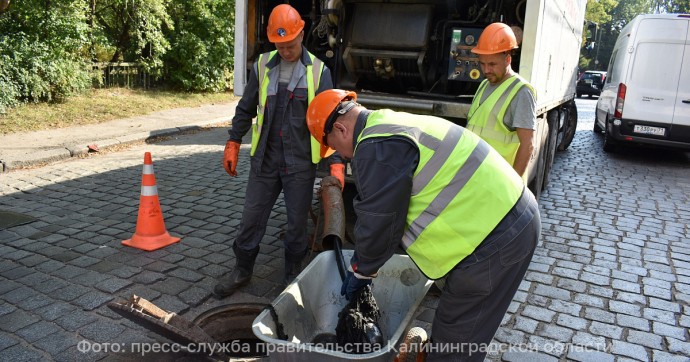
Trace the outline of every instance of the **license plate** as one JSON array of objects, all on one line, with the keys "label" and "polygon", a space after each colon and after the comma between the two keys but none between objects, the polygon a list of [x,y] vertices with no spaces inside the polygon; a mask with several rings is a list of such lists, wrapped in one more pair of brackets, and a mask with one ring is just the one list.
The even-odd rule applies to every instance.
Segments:
[{"label": "license plate", "polygon": [[666,135],[665,134],[665,128],[640,125],[635,125],[633,131],[633,132],[643,134],[662,136]]}]

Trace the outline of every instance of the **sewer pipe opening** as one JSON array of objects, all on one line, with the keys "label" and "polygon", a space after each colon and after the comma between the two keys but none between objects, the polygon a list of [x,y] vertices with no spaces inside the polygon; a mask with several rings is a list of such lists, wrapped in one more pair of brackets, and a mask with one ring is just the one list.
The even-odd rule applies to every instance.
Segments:
[{"label": "sewer pipe opening", "polygon": [[224,352],[228,357],[243,358],[262,358],[267,356],[265,343],[256,337],[252,330],[252,325],[254,320],[267,306],[266,304],[252,303],[241,303],[222,306],[211,309],[199,315],[193,322],[201,328],[215,340],[224,345]]}]

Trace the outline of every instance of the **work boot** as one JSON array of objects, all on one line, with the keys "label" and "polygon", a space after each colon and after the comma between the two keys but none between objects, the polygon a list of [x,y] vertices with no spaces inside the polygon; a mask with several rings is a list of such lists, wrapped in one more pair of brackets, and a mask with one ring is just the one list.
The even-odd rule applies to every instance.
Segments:
[{"label": "work boot", "polygon": [[283,282],[285,287],[292,282],[302,270],[302,262],[305,256],[306,252],[297,254],[292,253],[286,250],[285,253],[285,261],[284,278]]},{"label": "work boot", "polygon": [[250,282],[252,275],[255,261],[258,254],[259,248],[249,251],[245,251],[233,245],[233,249],[236,257],[236,266],[232,272],[215,286],[213,292],[217,297],[222,298],[232,295],[237,290]]}]

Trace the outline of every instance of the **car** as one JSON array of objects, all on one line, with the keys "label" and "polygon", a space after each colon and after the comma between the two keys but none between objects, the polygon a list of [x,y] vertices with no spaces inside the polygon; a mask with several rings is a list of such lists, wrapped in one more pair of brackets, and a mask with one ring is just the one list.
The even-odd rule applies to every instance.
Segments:
[{"label": "car", "polygon": [[584,95],[588,95],[590,98],[594,95],[599,96],[604,85],[606,79],[607,73],[606,71],[596,71],[588,70],[581,74],[577,82],[576,87],[576,92],[578,99]]}]

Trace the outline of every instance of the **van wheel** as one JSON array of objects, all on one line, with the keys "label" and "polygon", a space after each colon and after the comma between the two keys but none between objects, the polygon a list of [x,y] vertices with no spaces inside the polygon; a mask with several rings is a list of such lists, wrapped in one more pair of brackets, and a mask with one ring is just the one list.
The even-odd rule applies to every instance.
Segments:
[{"label": "van wheel", "polygon": [[577,98],[581,98],[582,96],[582,94],[581,93],[577,93]]},{"label": "van wheel", "polygon": [[608,153],[611,153],[615,152],[616,148],[616,142],[610,135],[608,130],[607,128],[604,132],[605,134],[604,139],[603,150]]}]

